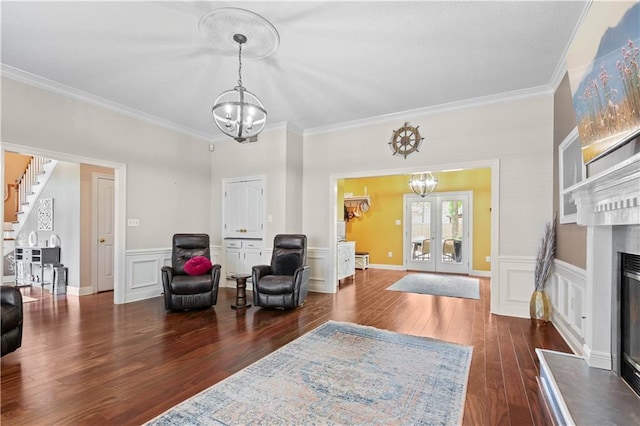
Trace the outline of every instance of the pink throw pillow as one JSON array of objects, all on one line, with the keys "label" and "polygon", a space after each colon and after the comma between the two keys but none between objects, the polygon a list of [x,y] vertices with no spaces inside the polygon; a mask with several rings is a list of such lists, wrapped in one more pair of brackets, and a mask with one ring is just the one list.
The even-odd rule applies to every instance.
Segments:
[{"label": "pink throw pillow", "polygon": [[207,273],[212,269],[212,265],[211,261],[207,258],[203,256],[195,256],[187,261],[184,266],[184,271],[189,275],[203,275]]}]

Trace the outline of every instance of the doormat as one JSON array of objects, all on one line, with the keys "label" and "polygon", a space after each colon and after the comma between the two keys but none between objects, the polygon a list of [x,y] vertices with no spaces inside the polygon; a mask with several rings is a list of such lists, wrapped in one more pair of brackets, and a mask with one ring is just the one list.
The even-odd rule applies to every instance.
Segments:
[{"label": "doormat", "polygon": [[349,323],[329,321],[277,350],[251,365],[151,420],[147,425],[184,425],[289,424],[293,425],[312,424],[379,424],[430,424],[461,425],[472,352],[472,347]]},{"label": "doormat", "polygon": [[388,290],[422,294],[474,299],[479,299],[479,279],[455,275],[420,273],[407,275],[400,279],[387,289]]}]

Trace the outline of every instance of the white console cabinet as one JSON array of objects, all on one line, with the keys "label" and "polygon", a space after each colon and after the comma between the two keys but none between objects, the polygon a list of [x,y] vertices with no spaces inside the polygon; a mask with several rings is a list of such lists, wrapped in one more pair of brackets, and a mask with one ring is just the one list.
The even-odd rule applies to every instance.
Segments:
[{"label": "white console cabinet", "polygon": [[337,270],[338,280],[341,280],[347,277],[351,276],[355,276],[355,241],[346,241],[344,242],[337,242]]},{"label": "white console cabinet", "polygon": [[224,273],[228,280],[231,275],[238,274],[251,274],[252,267],[256,265],[265,264],[262,260],[263,240],[243,239],[227,239],[224,243],[225,247],[226,261],[226,267]]}]

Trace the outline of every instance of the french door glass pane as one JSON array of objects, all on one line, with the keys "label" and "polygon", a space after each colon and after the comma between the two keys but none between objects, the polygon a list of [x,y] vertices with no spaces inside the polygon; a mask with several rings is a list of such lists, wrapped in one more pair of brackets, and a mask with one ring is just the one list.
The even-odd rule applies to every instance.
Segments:
[{"label": "french door glass pane", "polygon": [[442,230],[442,262],[451,263],[460,263],[462,258],[462,242],[463,220],[463,205],[462,201],[453,200],[451,201],[442,201],[441,208],[442,216],[441,220]]},{"label": "french door glass pane", "polygon": [[411,257],[412,261],[425,262],[430,260],[431,254],[431,202],[425,201],[413,201],[411,204],[411,234],[412,252]]}]

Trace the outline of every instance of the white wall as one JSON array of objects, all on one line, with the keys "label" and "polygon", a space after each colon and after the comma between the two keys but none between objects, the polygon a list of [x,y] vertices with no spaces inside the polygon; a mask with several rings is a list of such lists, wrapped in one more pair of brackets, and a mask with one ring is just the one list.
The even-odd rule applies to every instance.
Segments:
[{"label": "white wall", "polygon": [[178,232],[209,232],[210,220],[210,165],[207,142],[198,138],[157,126],[81,101],[3,77],[2,82],[2,142],[126,164],[127,169],[126,210],[127,217],[140,219],[140,226],[127,228],[126,249],[132,249],[166,247],[170,246],[172,234]]},{"label": "white wall", "polygon": [[285,232],[290,233],[302,233],[303,228],[301,211],[303,200],[303,177],[304,173],[303,166],[303,138],[302,134],[291,131],[287,131],[286,158],[286,182],[285,227]]},{"label": "white wall", "polygon": [[28,235],[32,230],[38,234],[39,247],[43,247],[53,233],[59,236],[61,242],[60,261],[68,270],[68,286],[80,288],[80,172],[80,165],[59,161],[41,193],[40,199],[53,198],[53,231],[37,231],[38,206],[37,202],[23,227],[20,234]]},{"label": "white wall", "polygon": [[[370,123],[358,126],[314,134],[306,132],[304,140],[303,228],[313,246],[322,248],[330,246],[332,233],[331,221],[335,215],[330,197],[335,197],[330,181],[330,175],[366,175],[377,171],[422,168],[432,170],[440,170],[467,162],[499,160],[499,230],[498,253],[492,253],[492,290],[498,301],[491,306],[494,312],[528,317],[528,299],[533,289],[533,269],[529,265],[524,272],[510,273],[509,266],[515,257],[520,270],[522,259],[533,260],[546,221],[552,218],[552,156],[553,103],[551,94],[542,94],[498,102],[453,109]],[[405,158],[392,155],[388,144],[392,131],[402,126],[405,120],[420,128],[421,134],[425,139],[420,151]],[[499,283],[500,276],[506,276],[505,283]],[[503,256],[507,257],[503,265],[499,262]],[[505,274],[495,269],[506,268]]]},{"label": "white wall", "polygon": [[[126,249],[130,251],[169,247],[171,235],[176,232],[209,232],[213,246],[222,244],[221,183],[224,178],[247,176],[265,176],[267,206],[264,217],[272,217],[265,230],[265,247],[269,247],[274,235],[280,232],[292,232],[298,228],[308,236],[314,288],[320,291],[333,291],[334,285],[331,281],[332,249],[335,210],[335,190],[331,184],[336,175],[364,176],[389,171],[426,169],[441,170],[467,163],[499,163],[499,205],[492,207],[499,219],[497,253],[492,253],[492,311],[503,314],[528,316],[528,299],[533,288],[533,261],[544,225],[552,216],[552,125],[553,101],[551,93],[547,93],[402,117],[396,113],[393,119],[369,120],[365,123],[330,131],[304,133],[303,137],[281,125],[264,131],[256,144],[239,144],[227,137],[214,141],[215,151],[209,152],[208,141],[163,128],[73,99],[3,78],[2,95],[2,142],[10,143],[126,164],[126,216],[140,219],[140,228],[127,228]],[[388,143],[392,131],[402,126],[405,120],[419,127],[425,139],[420,152],[405,158],[392,156]],[[155,287],[155,279],[143,281],[144,287]]]}]

